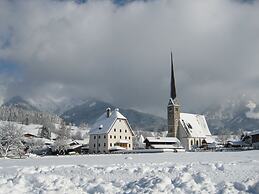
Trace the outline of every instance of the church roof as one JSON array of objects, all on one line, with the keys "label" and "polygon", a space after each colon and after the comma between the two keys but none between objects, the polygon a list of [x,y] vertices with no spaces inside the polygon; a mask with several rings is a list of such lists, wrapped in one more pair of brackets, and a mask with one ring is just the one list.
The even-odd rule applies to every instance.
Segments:
[{"label": "church roof", "polygon": [[259,130],[254,130],[256,131],[252,131],[247,134],[250,135],[252,136],[253,135],[258,135],[259,134]]},{"label": "church roof", "polygon": [[89,133],[90,134],[103,134],[108,133],[116,121],[118,119],[122,119],[127,121],[127,123],[128,123],[127,119],[119,112],[119,109],[114,109],[116,110],[112,111],[110,116],[108,118],[106,112],[101,115],[97,120],[96,122],[91,129]]},{"label": "church roof", "polygon": [[180,123],[187,133],[189,137],[202,137],[211,136],[210,130],[209,129],[204,115],[193,114],[187,113],[180,113]]}]

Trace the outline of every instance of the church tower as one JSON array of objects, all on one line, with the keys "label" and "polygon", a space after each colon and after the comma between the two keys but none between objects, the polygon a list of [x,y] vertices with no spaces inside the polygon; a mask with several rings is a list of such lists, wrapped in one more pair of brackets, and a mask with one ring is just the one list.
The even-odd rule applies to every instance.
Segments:
[{"label": "church tower", "polygon": [[176,89],[174,73],[173,60],[172,51],[171,53],[171,88],[170,97],[167,109],[168,111],[168,137],[178,137],[178,133],[180,124],[180,105],[177,101],[176,96]]}]

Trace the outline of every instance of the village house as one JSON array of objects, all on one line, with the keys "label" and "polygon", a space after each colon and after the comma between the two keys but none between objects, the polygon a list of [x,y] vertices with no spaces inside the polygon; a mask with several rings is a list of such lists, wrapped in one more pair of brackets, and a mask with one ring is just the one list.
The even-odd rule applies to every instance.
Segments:
[{"label": "village house", "polygon": [[168,150],[172,150],[176,152],[180,151],[184,151],[183,147],[181,145],[180,140],[179,142],[178,138],[172,137],[146,137],[144,141],[146,149],[153,149]]},{"label": "village house", "polygon": [[255,149],[259,149],[259,130],[254,130],[256,131],[247,132],[243,134],[241,138],[241,142],[253,147]]},{"label": "village house", "polygon": [[206,144],[212,143],[211,140],[212,142],[211,134],[209,129],[204,115],[193,114],[187,113],[181,113],[180,108],[180,104],[177,99],[176,96],[176,86],[175,82],[174,73],[172,53],[171,54],[171,90],[170,97],[167,109],[168,111],[168,137],[175,137],[179,139],[183,147],[187,150],[191,150],[200,147],[204,146]]},{"label": "village house", "polygon": [[133,131],[126,117],[123,116],[119,111],[119,109],[116,109],[112,112],[110,108],[107,108],[106,112],[99,118],[98,118],[96,122],[91,129],[89,133],[90,134],[89,149],[89,153],[108,153],[113,151],[122,150],[132,150],[133,148],[133,142],[132,138],[134,135]]}]

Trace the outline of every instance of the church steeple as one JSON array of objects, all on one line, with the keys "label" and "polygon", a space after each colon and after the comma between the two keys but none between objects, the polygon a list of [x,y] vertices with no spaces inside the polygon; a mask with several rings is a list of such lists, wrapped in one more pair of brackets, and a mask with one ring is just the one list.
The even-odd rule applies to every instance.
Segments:
[{"label": "church steeple", "polygon": [[173,60],[173,56],[171,51],[171,87],[170,96],[172,99],[173,101],[176,97],[176,89],[175,82],[174,71]]},{"label": "church steeple", "polygon": [[171,77],[170,94],[170,98],[167,109],[168,109],[168,135],[166,136],[173,137],[177,137],[178,135],[179,128],[180,124],[180,105],[177,101],[176,96],[176,87],[174,73],[173,58],[172,51],[171,53]]}]

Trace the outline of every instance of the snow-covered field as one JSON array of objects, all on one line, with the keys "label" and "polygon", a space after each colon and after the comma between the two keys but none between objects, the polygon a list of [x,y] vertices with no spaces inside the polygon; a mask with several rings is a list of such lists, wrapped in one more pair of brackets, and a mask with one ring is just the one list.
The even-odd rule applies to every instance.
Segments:
[{"label": "snow-covered field", "polygon": [[15,160],[9,159],[0,159],[0,193],[6,194],[17,193],[70,193],[68,194],[90,193],[192,193],[259,193],[259,151],[244,151],[246,152],[188,153],[164,153],[148,154],[102,155],[70,156],[56,156]]}]

